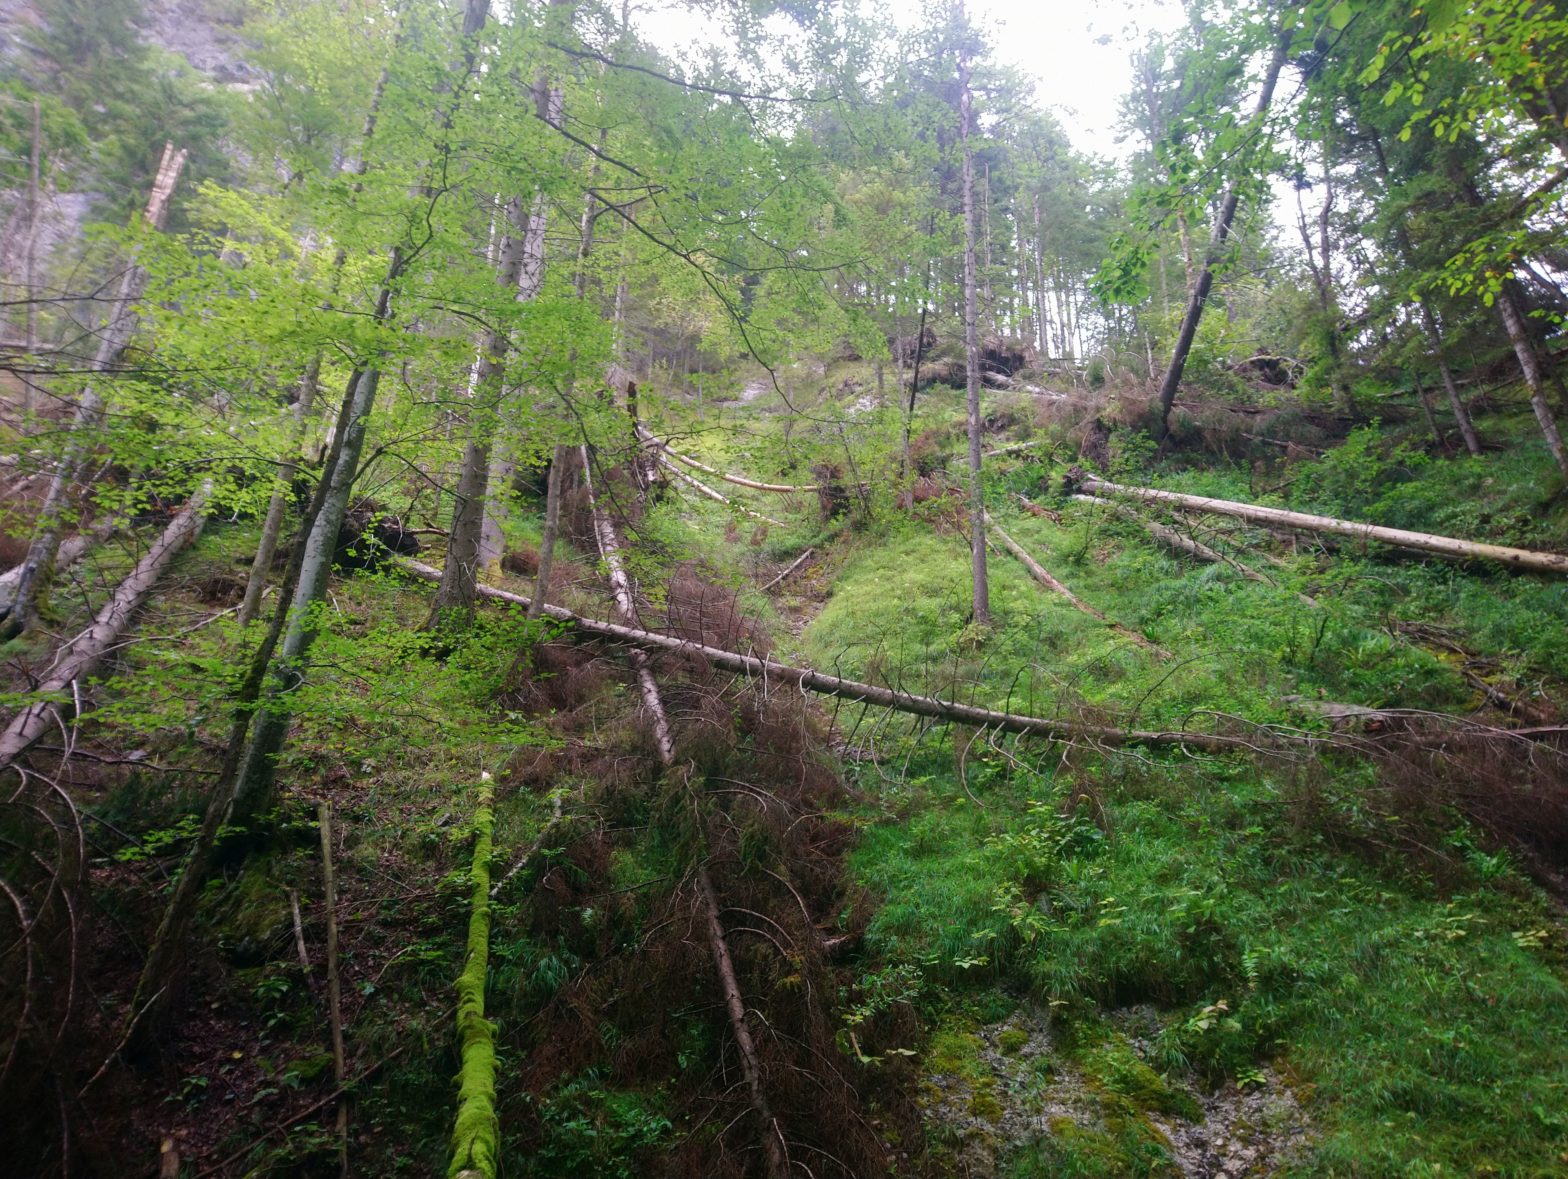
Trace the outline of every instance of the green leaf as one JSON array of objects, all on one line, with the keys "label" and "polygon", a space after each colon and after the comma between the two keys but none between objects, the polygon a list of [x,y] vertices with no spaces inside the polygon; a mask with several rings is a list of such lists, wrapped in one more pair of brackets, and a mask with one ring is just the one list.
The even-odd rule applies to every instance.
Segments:
[{"label": "green leaf", "polygon": [[1353,16],[1353,7],[1347,0],[1340,0],[1329,12],[1328,19],[1331,26],[1338,31],[1347,27]]}]

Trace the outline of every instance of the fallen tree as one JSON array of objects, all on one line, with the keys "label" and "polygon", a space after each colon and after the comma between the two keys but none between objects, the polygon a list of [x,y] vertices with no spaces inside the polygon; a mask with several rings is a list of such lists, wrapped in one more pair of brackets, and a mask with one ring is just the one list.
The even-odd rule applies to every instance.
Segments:
[{"label": "fallen tree", "polygon": [[1568,575],[1568,555],[1520,549],[1513,547],[1465,540],[1208,497],[1123,485],[1095,478],[1076,469],[1068,474],[1067,489],[1070,494],[1081,490],[1094,495],[1132,499],[1236,517],[1254,523],[1300,531],[1340,535],[1454,558],[1489,560],[1513,569]]},{"label": "fallen tree", "polygon": [[[1256,750],[1260,743],[1252,737],[1173,730],[1139,730],[1008,713],[879,686],[688,641],[642,629],[583,617],[561,607],[546,605],[543,614],[588,633],[623,642],[645,650],[661,650],[706,661],[711,665],[761,681],[765,688],[778,684],[938,720],[1065,741],[1085,741],[1108,746],[1181,747],[1210,752]],[[1328,739],[1316,734],[1269,731],[1269,738],[1276,743],[1304,746],[1328,744]],[[439,582],[440,570],[406,558],[399,563],[402,568],[423,580]],[[481,585],[479,596],[529,607],[528,597]]]},{"label": "fallen tree", "polygon": [[489,773],[481,774],[473,820],[474,844],[470,870],[471,908],[464,968],[456,983],[456,1020],[461,1046],[458,1109],[454,1125],[452,1155],[447,1174],[455,1179],[495,1179],[500,1157],[500,1128],[495,1106],[496,1051],[494,1025],[485,1016],[485,996],[491,925],[490,880],[493,828],[493,786]]},{"label": "fallen tree", "polygon": [[[1150,519],[1125,504],[1112,500],[1090,495],[1079,494],[1072,497],[1075,501],[1096,505],[1111,511],[1144,528],[1153,540],[1165,547],[1207,563],[1224,564],[1235,570],[1246,580],[1273,586],[1272,581],[1249,566],[1179,531]],[[1308,594],[1297,594],[1298,598],[1305,604],[1316,607],[1320,604]]]},{"label": "fallen tree", "polygon": [[788,485],[763,482],[722,472],[695,459],[676,451],[666,442],[653,435],[640,425],[637,434],[646,442],[658,448],[660,452],[686,465],[729,483],[752,489],[782,494],[814,493],[821,489],[816,485]]},{"label": "fallen tree", "polygon": [[64,645],[56,657],[56,664],[36,690],[41,699],[18,712],[0,735],[0,769],[4,769],[53,726],[56,709],[54,697],[71,689],[72,685],[93,674],[116,643],[132,615],[143,604],[172,557],[200,534],[211,485],[205,483],[169,523],[160,537],[110,597],[89,626]]},{"label": "fallen tree", "polygon": [[731,510],[777,527],[787,527],[784,523],[740,505],[706,484],[687,474],[661,455],[658,460],[660,465],[679,480],[692,488],[705,497],[721,504]]},{"label": "fallen tree", "polygon": [[1052,575],[1008,534],[998,526],[986,511],[985,518],[987,526],[1009,551],[1025,568],[1034,580],[1043,587],[1061,596],[1072,606],[1148,650],[1164,657],[1168,655],[1144,636],[1116,622],[1097,609],[1084,602],[1071,592],[1068,587]]},{"label": "fallen tree", "polygon": [[[763,1084],[760,1064],[721,918],[720,907],[704,860],[699,862],[694,878],[705,921],[709,944],[749,1096],[749,1101],[764,1149],[766,1179],[788,1179],[791,1172],[785,1138],[768,1101]],[[585,489],[601,555],[605,563],[617,612],[630,625],[638,621],[635,599],[620,554],[614,524],[595,497],[588,467],[588,451],[583,447]],[[634,651],[632,662],[651,721],[658,758],[665,772],[676,769],[675,744],[664,703],[645,651]],[[567,611],[545,610],[556,618]],[[480,593],[489,596],[489,587],[479,586]]]}]

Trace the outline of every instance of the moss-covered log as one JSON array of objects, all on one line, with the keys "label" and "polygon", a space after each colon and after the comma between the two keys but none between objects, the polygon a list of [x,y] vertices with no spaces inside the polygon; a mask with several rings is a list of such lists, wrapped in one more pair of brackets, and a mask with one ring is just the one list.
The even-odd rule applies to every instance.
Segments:
[{"label": "moss-covered log", "polygon": [[495,1108],[496,1049],[494,1025],[484,1016],[491,918],[489,889],[493,831],[493,788],[489,774],[482,774],[473,822],[475,839],[470,871],[471,909],[464,968],[457,981],[457,1024],[461,1046],[458,1109],[454,1127],[452,1157],[448,1172],[449,1179],[496,1179],[499,1157],[499,1123]]}]

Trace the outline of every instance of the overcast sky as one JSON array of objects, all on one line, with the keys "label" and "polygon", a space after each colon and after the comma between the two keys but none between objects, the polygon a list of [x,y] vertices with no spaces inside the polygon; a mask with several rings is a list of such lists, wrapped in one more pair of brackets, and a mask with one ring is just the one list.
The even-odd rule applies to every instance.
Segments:
[{"label": "overcast sky", "polygon": [[[1115,143],[1119,101],[1131,85],[1130,55],[1150,30],[1171,31],[1183,20],[1181,5],[1168,0],[970,0],[973,15],[998,32],[991,37],[999,60],[1019,67],[1038,80],[1040,102],[1058,114],[1075,148],[1101,155],[1123,157],[1128,149]],[[893,10],[903,7],[897,0],[889,0]]]},{"label": "overcast sky", "polygon": [[[1150,29],[1171,30],[1180,24],[1183,10],[1177,0],[968,0],[972,18],[988,29],[999,61],[1016,66],[1037,80],[1040,103],[1058,114],[1076,148],[1103,156],[1124,157],[1128,151],[1115,142],[1118,104],[1131,81],[1129,56]],[[678,60],[680,46],[706,40],[706,27],[676,0],[654,0],[643,5],[635,20],[646,36]],[[913,20],[921,7],[917,0],[882,0],[886,12]]]}]

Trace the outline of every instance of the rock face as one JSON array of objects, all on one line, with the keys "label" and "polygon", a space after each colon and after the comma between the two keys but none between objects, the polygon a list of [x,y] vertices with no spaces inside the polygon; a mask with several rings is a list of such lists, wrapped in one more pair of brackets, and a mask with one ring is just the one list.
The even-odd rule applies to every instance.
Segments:
[{"label": "rock face", "polygon": [[184,57],[194,70],[221,86],[249,88],[259,82],[259,73],[245,59],[246,46],[241,33],[243,9],[241,4],[225,4],[211,0],[147,0],[143,38],[149,43]]},{"label": "rock face", "polygon": [[1155,1073],[1143,1059],[1152,1041],[1147,1035],[1151,1012],[1120,1012],[1104,1045],[1075,1051],[1070,1061],[1058,1050],[1046,1013],[1023,1007],[1002,1022],[970,1029],[947,1027],[938,1032],[927,1052],[921,1098],[938,1173],[960,1177],[1071,1172],[1091,1158],[1112,1173],[1158,1174],[1206,1179],[1239,1179],[1273,1175],[1295,1160],[1309,1128],[1305,1113],[1283,1077],[1267,1067],[1248,1075],[1246,1088],[1231,1083],[1211,1093],[1175,1083]]}]

